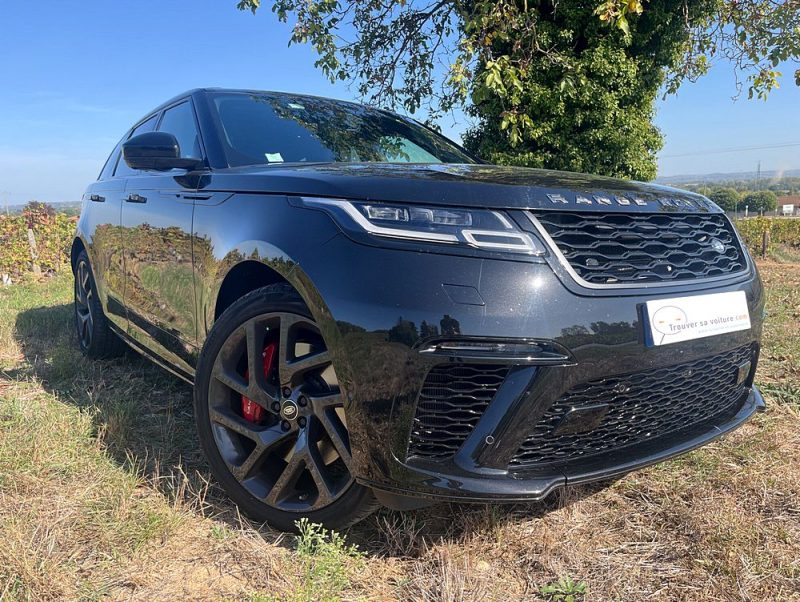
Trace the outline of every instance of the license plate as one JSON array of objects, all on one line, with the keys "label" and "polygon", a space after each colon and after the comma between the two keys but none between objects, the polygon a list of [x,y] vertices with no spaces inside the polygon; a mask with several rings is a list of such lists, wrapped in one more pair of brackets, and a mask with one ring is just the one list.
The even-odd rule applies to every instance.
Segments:
[{"label": "license plate", "polygon": [[657,346],[708,337],[726,333],[750,329],[751,326],[745,291],[732,292],[648,301],[645,305],[645,318],[646,324],[645,333],[647,346]]}]

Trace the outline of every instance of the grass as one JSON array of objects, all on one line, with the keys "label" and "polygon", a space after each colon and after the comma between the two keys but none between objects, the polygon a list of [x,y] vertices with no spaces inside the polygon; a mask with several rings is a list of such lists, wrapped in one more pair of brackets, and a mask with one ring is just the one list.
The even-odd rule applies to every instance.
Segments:
[{"label": "grass", "polygon": [[539,504],[504,506],[441,505],[407,513],[382,511],[342,536],[306,524],[297,539],[242,518],[210,479],[195,440],[189,387],[133,354],[111,361],[98,362],[82,359],[72,338],[69,276],[0,289],[0,600],[168,599],[277,601],[334,600],[417,600],[421,601],[502,600],[800,600],[800,266],[775,257],[759,266],[767,289],[769,314],[757,379],[769,402],[769,410],[723,440],[680,458],[629,475],[609,485],[569,489]]}]

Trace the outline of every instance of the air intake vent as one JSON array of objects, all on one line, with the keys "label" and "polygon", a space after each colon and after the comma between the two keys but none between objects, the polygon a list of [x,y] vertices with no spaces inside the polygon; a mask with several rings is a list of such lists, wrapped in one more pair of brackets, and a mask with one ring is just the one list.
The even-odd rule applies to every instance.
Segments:
[{"label": "air intake vent", "polygon": [[720,277],[745,271],[746,260],[730,221],[722,214],[640,214],[547,212],[530,212],[542,226],[577,276],[586,283],[593,285],[632,285],[657,282],[671,283],[704,278]]},{"label": "air intake vent", "polygon": [[501,365],[445,364],[433,368],[428,374],[420,392],[410,438],[409,456],[440,460],[453,456],[465,441],[507,376],[510,367]]},{"label": "air intake vent", "polygon": [[[739,369],[753,360],[753,348],[747,346],[719,355],[675,366],[586,382],[573,388],[555,402],[533,429],[511,461],[510,469],[534,468],[545,464],[575,461],[666,436],[676,436],[682,431],[715,419],[726,413],[738,410],[743,401],[745,389]],[[598,413],[597,408],[604,406],[608,407],[591,430],[579,432],[570,429],[570,414],[583,411]]]}]

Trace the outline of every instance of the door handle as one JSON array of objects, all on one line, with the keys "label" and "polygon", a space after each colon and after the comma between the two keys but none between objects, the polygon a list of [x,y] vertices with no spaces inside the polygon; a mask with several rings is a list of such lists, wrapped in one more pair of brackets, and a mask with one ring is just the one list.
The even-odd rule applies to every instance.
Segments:
[{"label": "door handle", "polygon": [[147,198],[140,195],[136,193],[131,193],[126,199],[126,201],[136,203],[145,203],[147,202]]},{"label": "door handle", "polygon": [[105,202],[106,198],[102,196],[97,194],[91,194],[88,199],[92,202]]}]

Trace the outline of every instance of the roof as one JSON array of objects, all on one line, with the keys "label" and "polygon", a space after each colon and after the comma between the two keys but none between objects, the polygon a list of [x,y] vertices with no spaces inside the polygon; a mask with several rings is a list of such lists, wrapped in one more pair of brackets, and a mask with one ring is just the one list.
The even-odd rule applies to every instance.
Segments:
[{"label": "roof", "polygon": [[[209,87],[200,87],[191,89],[174,96],[156,107],[150,110],[132,125],[135,127],[144,121],[152,115],[175,103],[180,100],[193,96],[210,92],[218,92],[244,94],[254,94],[289,95],[297,97],[316,98],[342,103],[360,106],[365,106],[360,103],[316,95],[291,92],[264,90]],[[369,107],[375,110],[387,113],[387,111],[378,107]]]}]

